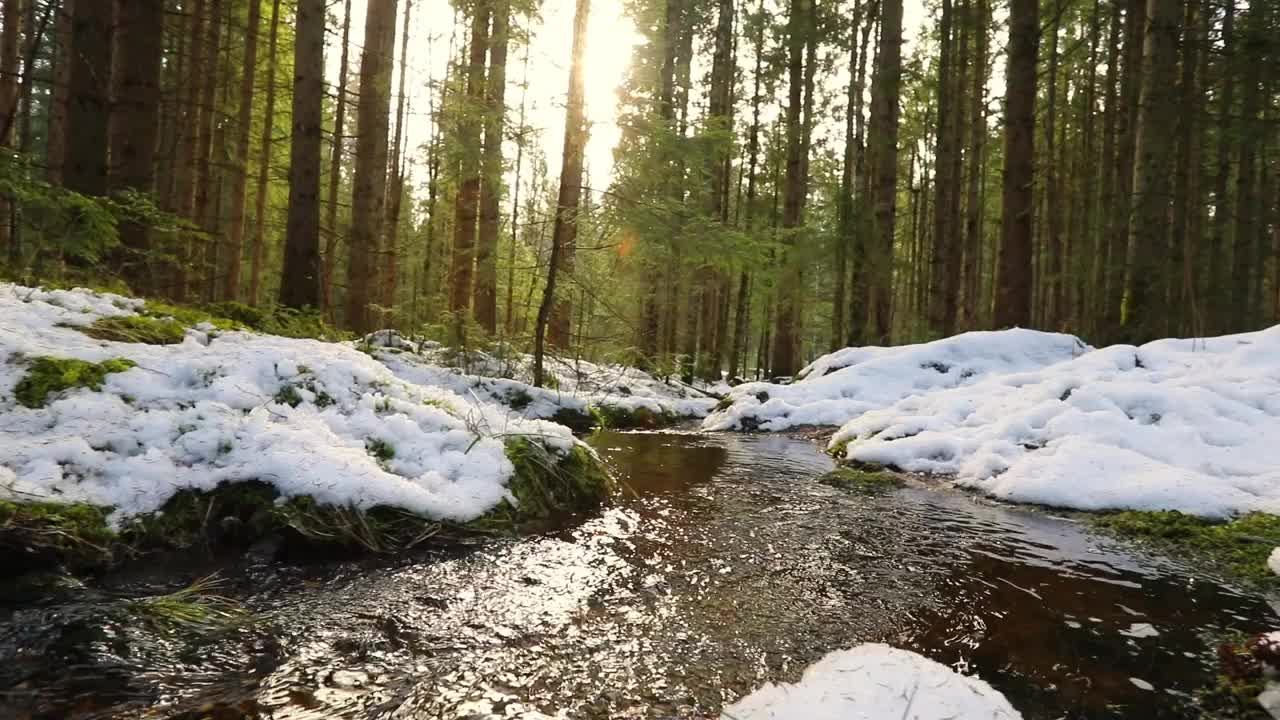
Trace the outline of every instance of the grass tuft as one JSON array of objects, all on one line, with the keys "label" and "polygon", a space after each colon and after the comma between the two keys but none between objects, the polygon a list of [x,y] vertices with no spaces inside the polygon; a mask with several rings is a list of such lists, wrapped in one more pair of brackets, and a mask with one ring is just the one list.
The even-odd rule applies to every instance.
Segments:
[{"label": "grass tuft", "polygon": [[49,559],[61,560],[76,565],[93,565],[110,558],[112,545],[116,537],[106,523],[107,510],[86,504],[69,504],[45,502],[16,502],[0,499],[0,555],[18,566],[26,565],[25,558],[33,564],[47,567]]},{"label": "grass tuft", "polygon": [[594,510],[604,503],[614,490],[614,482],[597,456],[586,446],[577,443],[566,455],[559,455],[537,442],[520,436],[506,441],[506,455],[516,469],[508,487],[517,502],[513,505],[506,501],[482,518],[470,524],[473,529],[511,531],[527,523],[542,523],[564,514]]},{"label": "grass tuft", "polygon": [[136,366],[132,360],[117,358],[98,363],[92,363],[82,360],[47,357],[38,357],[32,360],[27,373],[14,389],[14,396],[19,403],[30,408],[44,407],[49,395],[82,386],[98,392],[107,374],[125,371]]},{"label": "grass tuft", "polygon": [[185,329],[181,322],[168,318],[160,319],[144,316],[114,316],[100,318],[88,327],[78,328],[85,334],[99,340],[157,345],[180,344],[185,337]]},{"label": "grass tuft", "polygon": [[231,629],[242,625],[251,620],[251,616],[240,604],[218,592],[225,582],[215,574],[198,579],[188,586],[172,593],[127,601],[126,606],[131,613],[149,622],[157,628],[207,633]]}]

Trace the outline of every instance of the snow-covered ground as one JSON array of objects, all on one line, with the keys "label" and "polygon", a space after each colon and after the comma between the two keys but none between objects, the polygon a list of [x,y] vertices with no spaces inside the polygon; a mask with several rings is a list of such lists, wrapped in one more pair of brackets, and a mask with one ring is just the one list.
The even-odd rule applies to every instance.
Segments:
[{"label": "snow-covered ground", "polygon": [[374,354],[397,376],[410,382],[447,388],[464,397],[473,397],[482,402],[504,404],[526,418],[551,418],[562,409],[587,414],[591,408],[612,409],[629,413],[645,410],[655,415],[701,419],[712,411],[718,400],[711,395],[724,395],[729,389],[727,385],[694,388],[673,381],[664,382],[636,368],[546,357],[547,387],[537,388],[532,385],[532,358],[523,354],[508,358],[499,358],[475,351],[469,355],[465,367],[452,367],[460,363],[450,350],[433,343],[416,345],[384,330],[370,338],[383,347]]},{"label": "snow-covered ground", "polygon": [[723,711],[721,717],[728,720],[946,720],[962,718],[966,720],[1015,720],[1022,717],[1002,695],[980,679],[960,675],[945,666],[916,654],[879,644],[869,644],[832,653],[806,669],[798,684],[765,685]]},{"label": "snow-covered ground", "polygon": [[[506,485],[515,470],[505,454],[504,440],[514,435],[529,436],[556,452],[565,452],[577,442],[567,428],[550,422],[528,419],[506,407],[430,384],[404,379],[350,344],[291,339],[246,332],[212,332],[213,328],[188,330],[182,344],[154,345],[96,340],[78,331],[101,317],[133,315],[143,306],[138,300],[81,290],[48,291],[0,283],[0,498],[81,501],[118,508],[114,518],[155,510],[180,489],[211,489],[223,480],[268,480],[285,496],[311,496],[321,503],[348,504],[363,508],[389,504],[431,518],[465,521],[478,517],[510,496]],[[107,376],[99,391],[78,388],[51,395],[45,407],[29,408],[17,403],[14,390],[30,368],[29,359],[44,356],[99,362],[117,357],[132,360],[136,367]]]},{"label": "snow-covered ground", "polygon": [[702,425],[705,430],[754,430],[779,431],[803,425],[837,426],[868,411],[881,409],[903,398],[944,389],[970,385],[992,375],[1030,371],[1080,355],[1090,349],[1074,336],[1025,330],[997,332],[972,332],[933,342],[906,346],[846,348],[824,356],[802,369],[795,384],[783,385],[761,382],[747,383],[734,388],[729,397],[733,404],[709,416]]},{"label": "snow-covered ground", "polygon": [[1176,510],[1214,518],[1250,511],[1280,512],[1280,328],[1210,339],[1160,340],[1141,346],[1112,346],[1033,371],[991,375],[967,386],[916,395],[851,419],[833,436],[833,446],[846,441],[849,460],[891,465],[907,471],[954,475],[959,483],[1003,499],[1090,510],[1113,509]]},{"label": "snow-covered ground", "polygon": [[891,466],[906,471],[953,476],[958,483],[1007,500],[1091,510],[1117,509],[1176,510],[1213,518],[1253,511],[1280,513],[1280,328],[1210,339],[1165,339],[1138,347],[1121,345],[1094,350],[1073,337],[1025,330],[968,333],[930,343],[892,348],[848,348],[817,359],[792,386],[754,383],[734,388],[732,405],[707,417],[703,428],[780,430],[806,424],[839,426],[830,447],[844,450],[847,460]]}]

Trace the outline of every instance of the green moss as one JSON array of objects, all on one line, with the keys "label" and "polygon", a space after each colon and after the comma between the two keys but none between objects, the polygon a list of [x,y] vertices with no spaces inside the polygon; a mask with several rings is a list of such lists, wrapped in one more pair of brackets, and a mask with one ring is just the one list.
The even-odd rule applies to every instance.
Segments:
[{"label": "green moss", "polygon": [[390,443],[382,439],[376,438],[370,438],[366,440],[365,445],[367,452],[382,463],[388,462],[395,457],[396,453],[395,447]]},{"label": "green moss", "polygon": [[136,366],[132,360],[117,358],[98,363],[92,363],[80,360],[48,357],[37,357],[31,361],[28,371],[15,387],[14,394],[18,402],[29,408],[44,407],[50,394],[78,387],[85,387],[95,391],[99,390],[107,374],[123,372]]},{"label": "green moss", "polygon": [[303,402],[303,398],[297,389],[293,384],[284,384],[273,398],[276,403],[288,405],[291,407],[296,407]]},{"label": "green moss", "polygon": [[1190,556],[1245,582],[1280,588],[1280,579],[1267,568],[1267,559],[1272,550],[1280,544],[1280,516],[1254,512],[1226,522],[1217,522],[1173,511],[1145,512],[1132,511],[1102,515],[1094,519],[1097,526],[1114,534],[1149,542],[1174,555]]},{"label": "green moss", "polygon": [[177,321],[169,318],[161,319],[145,316],[114,316],[100,318],[88,327],[78,328],[88,336],[101,340],[159,345],[177,344],[182,342],[185,336],[185,327]]},{"label": "green moss", "polygon": [[844,439],[827,446],[826,453],[838,461],[846,460],[848,447],[850,443],[849,439]]},{"label": "green moss", "polygon": [[527,524],[538,525],[573,512],[586,512],[600,507],[614,491],[614,482],[597,456],[583,445],[575,445],[566,455],[558,455],[541,444],[522,437],[506,441],[506,455],[514,466],[515,472],[508,486],[517,501],[514,505],[505,502],[478,520],[468,524],[469,529],[492,531],[511,531]]},{"label": "green moss", "polygon": [[157,318],[168,318],[188,327],[194,327],[203,323],[208,323],[220,330],[227,331],[246,329],[246,325],[233,319],[219,316],[199,308],[173,305],[156,301],[148,300],[145,304],[143,312],[146,316]]},{"label": "green moss", "polygon": [[818,482],[835,488],[859,494],[878,494],[903,486],[904,482],[901,476],[891,472],[882,470],[874,471],[845,467],[840,467],[818,478]]},{"label": "green moss", "polygon": [[667,411],[656,412],[646,407],[627,408],[608,405],[603,405],[592,408],[602,427],[616,429],[657,429],[670,426],[680,422],[683,418],[675,413]]},{"label": "green moss", "polygon": [[726,396],[717,403],[714,409],[715,412],[720,412],[726,410],[734,404],[734,398],[730,396]]},{"label": "green moss", "polygon": [[567,427],[576,433],[588,433],[597,426],[597,419],[587,410],[581,410],[573,408],[560,407],[552,417],[552,421]]},{"label": "green moss", "polygon": [[523,410],[532,402],[533,398],[525,389],[516,388],[508,391],[504,398],[505,403],[513,409],[518,411]]},{"label": "green moss", "polygon": [[[6,557],[6,570],[17,573],[30,569],[46,569],[59,562],[74,566],[93,566],[110,560],[112,547],[116,537],[106,523],[107,511],[87,504],[0,501],[0,556]],[[1,571],[0,576],[9,574]]]}]

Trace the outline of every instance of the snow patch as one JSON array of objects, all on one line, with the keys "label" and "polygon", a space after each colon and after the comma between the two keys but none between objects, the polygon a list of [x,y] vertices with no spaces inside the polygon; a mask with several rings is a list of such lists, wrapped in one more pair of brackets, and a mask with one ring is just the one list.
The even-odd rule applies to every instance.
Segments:
[{"label": "snow patch", "polygon": [[906,471],[954,475],[958,483],[1007,500],[1081,509],[1177,510],[1207,517],[1223,517],[1248,511],[1280,512],[1280,328],[1210,339],[1164,339],[1141,346],[1112,346],[1030,371],[989,375],[976,382],[907,397],[887,407],[853,417],[834,436],[831,444],[848,443],[846,459],[892,466]]},{"label": "snow patch", "polygon": [[[565,453],[577,442],[565,426],[521,417],[508,408],[427,384],[405,381],[351,345],[229,331],[218,335],[189,329],[183,343],[163,346],[95,340],[76,330],[101,317],[136,314],[142,301],[84,290],[48,291],[0,283],[0,438],[0,497],[88,503],[117,508],[113,520],[159,509],[170,496],[183,489],[210,490],[223,481],[270,481],[284,497],[310,496],[321,502],[365,508],[392,505],[432,518],[468,522],[512,496],[505,486],[515,470],[505,454],[504,439],[514,435],[533,437],[554,452]],[[20,407],[12,393],[27,369],[25,358],[42,356],[99,361],[119,357],[134,361],[136,368],[108,375],[99,393],[81,387],[53,395],[43,408]],[[370,451],[370,445],[392,449],[390,457]]]},{"label": "snow patch", "polygon": [[1022,717],[1000,693],[982,680],[961,675],[941,664],[914,653],[879,644],[866,644],[851,649],[831,653],[807,669],[797,684],[767,684],[725,709],[720,717],[738,720],[900,720],[908,717],[917,720],[941,720],[955,718],[979,720],[1011,720]]},{"label": "snow patch", "polygon": [[999,332],[971,332],[933,342],[895,347],[850,347],[819,358],[800,372],[801,379],[790,385],[757,382],[740,385],[729,394],[732,404],[708,417],[702,425],[705,430],[756,430],[778,431],[805,425],[838,426],[869,411],[882,409],[905,398],[951,388],[971,386],[984,378],[1032,371],[1079,355],[1089,349],[1075,336],[1018,329]]}]

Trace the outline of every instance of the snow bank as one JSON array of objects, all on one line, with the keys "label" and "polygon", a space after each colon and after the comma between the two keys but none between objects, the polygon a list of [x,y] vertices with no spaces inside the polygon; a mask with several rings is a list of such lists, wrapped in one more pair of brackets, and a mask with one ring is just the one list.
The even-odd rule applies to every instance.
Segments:
[{"label": "snow bank", "polygon": [[802,425],[823,425],[838,426],[869,411],[881,409],[904,398],[950,388],[970,386],[989,376],[1031,371],[1077,356],[1090,349],[1074,336],[1025,330],[1013,330],[998,332],[972,332],[928,343],[896,347],[851,347],[821,357],[802,370],[796,383],[787,386],[759,382],[740,385],[730,393],[731,405],[710,415],[702,424],[705,430],[755,430],[778,431]]},{"label": "snow bank", "polygon": [[879,644],[867,644],[852,649],[831,653],[807,669],[796,685],[765,685],[723,711],[722,717],[737,720],[931,720],[1012,720],[1022,717],[1001,694],[980,679],[963,676],[940,664],[916,654]]},{"label": "snow bank", "polygon": [[1280,512],[1280,328],[1210,339],[1161,340],[1139,347],[1116,345],[1033,370],[990,375],[961,386],[912,395],[885,408],[854,416],[833,436],[832,447],[848,441],[847,459],[893,466],[908,471],[954,475],[959,483],[1008,500],[1092,510],[1113,509],[1176,510],[1213,518],[1251,511]]},{"label": "snow bank", "polygon": [[420,348],[399,338],[389,339],[384,331],[378,336],[378,344],[387,347],[374,353],[396,376],[413,383],[441,386],[465,397],[476,397],[480,402],[507,405],[524,418],[553,418],[561,409],[587,414],[591,408],[613,409],[630,413],[645,410],[656,415],[701,418],[711,412],[717,400],[687,387],[662,381],[636,368],[549,357],[545,359],[549,387],[539,388],[532,386],[532,357],[521,354],[503,360],[484,353],[471,353],[467,368],[450,367],[458,361],[445,357],[450,351],[433,343]]},{"label": "snow bank", "polygon": [[[245,333],[189,330],[182,344],[160,346],[95,340],[77,330],[101,317],[136,314],[141,301],[83,290],[47,291],[0,283],[0,466],[0,497],[89,503],[117,508],[116,517],[157,510],[179,489],[213,489],[219,482],[254,479],[272,482],[284,497],[310,495],[321,503],[348,504],[364,509],[379,505],[397,506],[433,519],[472,520],[511,496],[506,486],[514,471],[504,452],[504,436],[528,435],[561,454],[576,443],[567,427],[517,416],[504,407],[397,377],[379,362],[348,345]],[[78,387],[52,396],[44,407],[33,409],[17,404],[13,391],[27,371],[27,359],[38,355],[98,362],[111,358],[131,359],[137,367],[107,376],[100,392]]]}]

